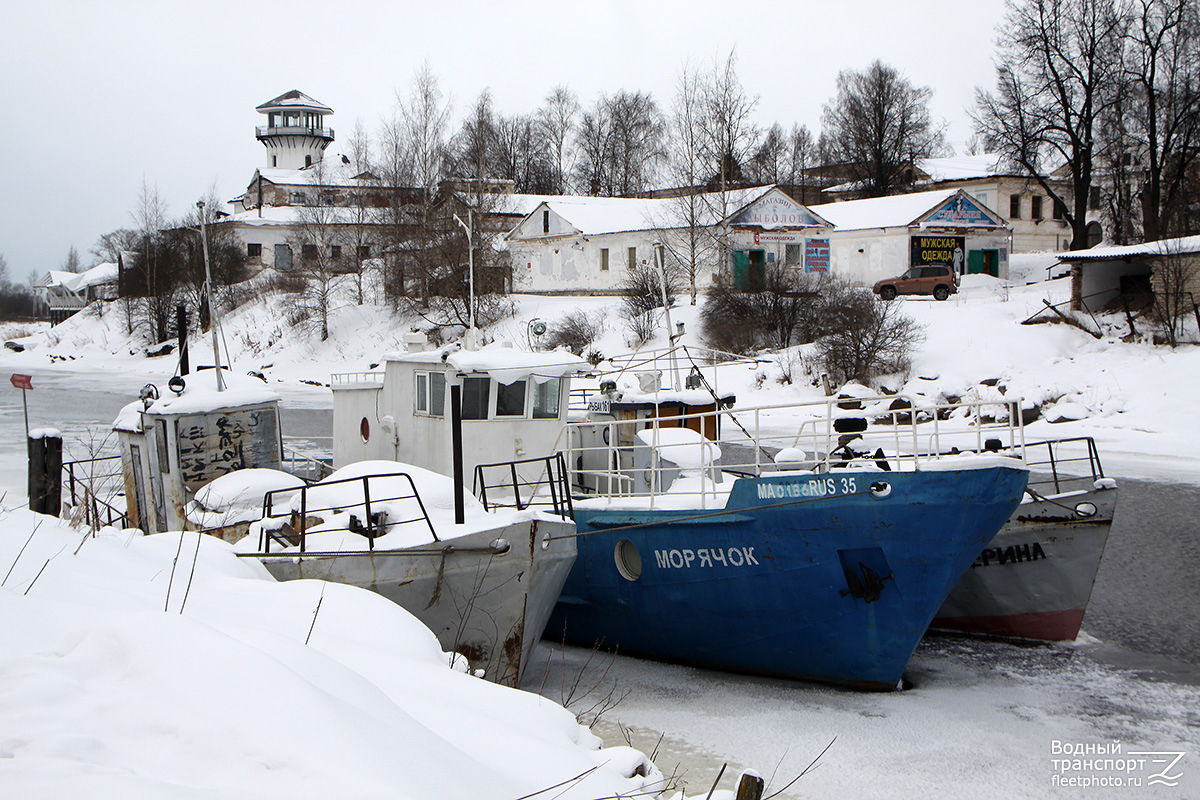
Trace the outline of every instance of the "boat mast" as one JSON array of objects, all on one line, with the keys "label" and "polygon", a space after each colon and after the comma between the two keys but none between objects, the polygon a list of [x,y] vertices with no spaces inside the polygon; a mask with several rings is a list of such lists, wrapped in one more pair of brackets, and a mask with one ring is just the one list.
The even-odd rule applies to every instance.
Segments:
[{"label": "boat mast", "polygon": [[220,392],[225,390],[219,351],[216,310],[213,300],[211,275],[204,208],[205,204],[203,200],[199,200],[196,204],[199,211],[201,228],[205,274],[205,295],[210,317],[210,326],[214,355],[214,367],[217,389]]},{"label": "boat mast", "polygon": [[670,368],[671,374],[671,385],[675,391],[679,391],[681,388],[675,351],[675,341],[676,337],[673,332],[668,295],[665,268],[663,261],[663,248],[660,242],[656,241],[653,243],[654,259],[658,272],[662,301],[664,310]]}]

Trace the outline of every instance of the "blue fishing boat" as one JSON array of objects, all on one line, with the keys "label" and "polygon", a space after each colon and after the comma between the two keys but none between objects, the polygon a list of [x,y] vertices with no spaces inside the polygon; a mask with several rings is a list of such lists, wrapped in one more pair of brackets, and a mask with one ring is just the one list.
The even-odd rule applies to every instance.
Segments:
[{"label": "blue fishing boat", "polygon": [[[547,637],[669,661],[875,689],[895,689],[914,648],[948,593],[1019,504],[1029,474],[1019,457],[1023,433],[1011,402],[990,409],[968,404],[916,411],[916,400],[899,397],[833,397],[777,406],[745,407],[714,387],[720,367],[694,368],[690,388],[664,388],[654,369],[602,382],[583,407],[568,415],[570,385],[588,366],[563,354],[443,349],[389,355],[382,373],[334,377],[335,461],[391,457],[446,472],[455,465],[435,462],[457,425],[464,444],[456,458],[486,506],[534,507],[545,501],[574,515],[578,555],[550,622]],[[463,396],[458,423],[444,400],[452,388]]]},{"label": "blue fishing boat", "polygon": [[979,464],[963,469],[890,473],[839,470],[831,476],[808,475],[737,478],[721,511],[590,508],[587,500],[574,505],[580,552],[546,632],[573,643],[617,648],[622,653],[743,672],[816,680],[874,689],[895,689],[913,650],[948,593],[1019,502],[1027,473],[1011,465]]}]

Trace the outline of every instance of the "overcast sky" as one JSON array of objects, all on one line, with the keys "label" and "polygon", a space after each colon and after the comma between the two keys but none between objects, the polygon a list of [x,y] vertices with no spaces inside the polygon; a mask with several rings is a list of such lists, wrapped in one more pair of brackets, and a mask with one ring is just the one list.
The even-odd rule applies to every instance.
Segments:
[{"label": "overcast sky", "polygon": [[932,109],[958,150],[972,132],[967,114],[976,87],[994,85],[994,42],[1004,0],[874,0],[718,2],[427,2],[344,2],[220,0],[201,2],[14,0],[3,10],[0,42],[0,142],[9,165],[0,197],[0,247],[13,281],[60,267],[73,244],[88,265],[98,235],[133,223],[130,215],[143,183],[157,188],[172,215],[180,215],[213,186],[225,200],[240,194],[266,154],[253,128],[265,120],[254,107],[290,89],[299,89],[332,108],[337,150],[359,119],[372,132],[393,107],[397,90],[406,95],[415,69],[427,59],[458,115],[489,87],[498,113],[532,113],[555,85],[566,84],[587,107],[600,93],[646,90],[668,111],[683,61],[707,64],[736,48],[739,75],[748,92],[761,96],[755,119],[761,125],[802,123],[818,135],[822,106],[832,97],[840,69],[861,69],[876,57],[900,69],[916,84],[933,87]]}]

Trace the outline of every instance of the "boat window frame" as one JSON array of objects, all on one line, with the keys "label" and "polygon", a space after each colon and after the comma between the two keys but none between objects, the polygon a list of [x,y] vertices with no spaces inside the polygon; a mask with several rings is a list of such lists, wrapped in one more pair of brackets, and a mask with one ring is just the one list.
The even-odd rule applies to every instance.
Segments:
[{"label": "boat window frame", "polygon": [[[414,416],[441,418],[445,416],[446,394],[446,377],[443,372],[434,370],[414,371],[414,389],[413,400]],[[419,404],[422,385],[425,391],[425,399],[426,407],[422,408]]]}]

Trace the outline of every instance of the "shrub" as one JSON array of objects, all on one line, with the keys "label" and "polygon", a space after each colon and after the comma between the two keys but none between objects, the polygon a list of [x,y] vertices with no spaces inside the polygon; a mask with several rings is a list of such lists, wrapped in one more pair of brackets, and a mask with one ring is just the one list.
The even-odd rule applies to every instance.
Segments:
[{"label": "shrub", "polygon": [[880,375],[908,371],[912,349],[924,340],[923,329],[900,311],[901,303],[880,301],[868,289],[850,287],[842,284],[822,303],[827,313],[824,322],[826,334],[817,341],[817,353],[822,367],[838,384],[852,381],[867,384]]},{"label": "shrub", "polygon": [[567,313],[562,319],[552,323],[546,336],[545,345],[549,350],[564,346],[576,355],[582,356],[587,348],[604,332],[604,317],[602,313],[588,314],[580,309]]}]

